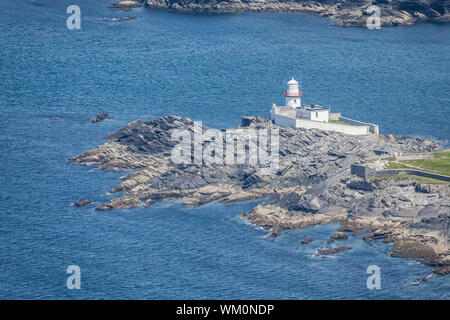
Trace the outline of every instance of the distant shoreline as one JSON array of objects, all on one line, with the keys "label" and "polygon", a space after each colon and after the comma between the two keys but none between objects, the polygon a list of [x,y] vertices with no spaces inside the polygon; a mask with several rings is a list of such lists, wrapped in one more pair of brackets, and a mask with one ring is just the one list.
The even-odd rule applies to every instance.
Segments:
[{"label": "distant shoreline", "polygon": [[[346,0],[330,3],[326,3],[306,0],[283,2],[276,0],[269,1],[259,0],[244,1],[240,0],[228,1],[217,1],[213,0],[203,3],[199,3],[194,0],[181,1],[177,0],[145,0],[145,4],[152,9],[169,11],[199,13],[224,13],[265,12],[270,13],[281,12],[304,13],[327,18],[336,21],[333,25],[344,27],[366,27],[368,18],[372,16],[375,12],[367,10],[372,4],[376,4],[380,10],[380,26],[385,27],[413,25],[424,22],[442,24],[450,23],[450,9],[447,4],[438,0],[428,5],[415,1],[394,0],[389,2],[384,0],[374,2],[368,1],[362,3],[354,0]],[[141,2],[136,0],[114,2],[110,7],[128,10],[142,6]]]}]

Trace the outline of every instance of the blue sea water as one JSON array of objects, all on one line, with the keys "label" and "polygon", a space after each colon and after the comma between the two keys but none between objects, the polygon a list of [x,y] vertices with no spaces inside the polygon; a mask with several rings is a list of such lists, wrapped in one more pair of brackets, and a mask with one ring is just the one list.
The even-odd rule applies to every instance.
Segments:
[{"label": "blue sea water", "polygon": [[[450,26],[422,24],[416,26],[375,30],[331,27],[329,20],[298,14],[262,14],[198,15],[157,12],[142,8],[126,13],[108,9],[109,0],[76,0],[82,11],[82,30],[66,29],[66,8],[74,2],[45,0],[13,1],[0,0],[0,171],[0,298],[52,299],[119,298],[163,299],[191,298],[298,299],[450,299],[450,278],[435,276],[418,286],[410,285],[417,279],[430,274],[432,268],[411,260],[391,258],[388,254],[391,245],[363,242],[360,237],[352,237],[345,243],[355,249],[332,256],[315,257],[314,248],[321,247],[338,225],[329,225],[293,231],[274,239],[264,238],[265,232],[240,220],[239,214],[252,209],[259,201],[226,206],[214,203],[197,208],[184,207],[176,201],[161,201],[147,208],[98,212],[92,208],[113,197],[107,193],[125,173],[105,171],[69,163],[67,159],[103,142],[100,138],[138,118],[148,119],[169,114],[188,116],[209,126],[223,128],[237,125],[245,114],[267,116],[271,102],[281,103],[283,85],[292,75],[301,81],[305,103],[319,103],[350,117],[380,124],[381,132],[436,139],[447,146],[450,133]],[[73,264],[81,267],[81,290],[67,290],[66,267]],[[368,290],[366,268],[373,263],[381,268],[381,290]],[[108,112],[112,119],[96,124],[88,122],[100,111]],[[93,205],[74,209],[69,204],[83,198],[94,199]],[[137,20],[120,22],[113,17],[136,16]],[[316,241],[300,246],[300,240],[311,235]]]}]

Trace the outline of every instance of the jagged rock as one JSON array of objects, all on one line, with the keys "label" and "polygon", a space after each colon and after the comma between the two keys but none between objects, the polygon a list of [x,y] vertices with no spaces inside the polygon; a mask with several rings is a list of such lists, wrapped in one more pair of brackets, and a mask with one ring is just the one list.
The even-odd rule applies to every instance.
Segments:
[{"label": "jagged rock", "polygon": [[320,202],[317,196],[309,194],[301,194],[295,191],[281,198],[281,205],[289,210],[308,212],[314,213],[320,210]]},{"label": "jagged rock", "polygon": [[[426,188],[426,194],[423,186],[418,186],[414,179],[406,180],[378,180],[368,183],[359,178],[350,175],[349,168],[352,163],[361,162],[363,158],[377,156],[373,150],[388,150],[392,153],[422,152],[432,145],[419,139],[380,139],[375,135],[353,136],[314,129],[309,130],[275,126],[269,119],[250,117],[243,120],[243,124],[256,128],[279,129],[279,169],[275,174],[263,175],[259,166],[246,163],[233,165],[221,164],[176,164],[172,161],[171,154],[178,141],[171,139],[175,130],[181,129],[193,135],[193,123],[191,119],[174,116],[167,116],[147,121],[136,120],[106,137],[107,142],[70,159],[75,162],[87,165],[98,165],[101,169],[124,170],[133,170],[133,173],[125,175],[117,186],[113,187],[110,192],[122,192],[123,196],[109,201],[96,208],[102,210],[117,208],[131,208],[148,205],[156,199],[177,198],[187,205],[198,205],[219,200],[224,204],[266,197],[266,200],[242,216],[253,224],[272,231],[269,236],[279,235],[281,231],[329,223],[342,223],[339,232],[368,233],[363,240],[395,241],[393,255],[432,260],[436,260],[432,254],[423,254],[431,250],[440,255],[449,250],[450,223],[448,218],[450,211],[449,186]],[[398,241],[410,238],[428,249],[404,250]],[[212,141],[202,140],[202,149],[206,148]]]},{"label": "jagged rock", "polygon": [[317,249],[316,252],[317,255],[326,255],[335,254],[342,251],[347,251],[352,249],[352,247],[344,246],[340,246],[342,247],[331,248]]},{"label": "jagged rock", "polygon": [[386,134],[385,136],[384,134],[384,139],[385,139],[389,141],[397,142],[399,140],[397,139],[391,134]]},{"label": "jagged rock", "polygon": [[331,239],[336,240],[346,240],[348,239],[348,235],[344,232],[335,232],[337,233],[333,233],[330,237]]},{"label": "jagged rock", "polygon": [[358,180],[354,181],[350,181],[347,185],[348,188],[350,189],[368,191],[372,191],[377,187],[374,185],[375,184],[368,181],[362,180]]},{"label": "jagged rock", "polygon": [[394,242],[394,246],[391,252],[391,256],[395,257],[410,258],[417,258],[425,260],[435,260],[439,258],[435,251],[432,247],[426,244],[413,240],[405,239],[407,240],[398,240]]},{"label": "jagged rock", "polygon": [[441,267],[450,266],[450,255],[448,254],[441,254],[443,255],[439,255],[437,258],[425,261],[425,264],[430,266]]},{"label": "jagged rock", "polygon": [[415,191],[418,192],[431,194],[432,193],[437,193],[445,195],[449,195],[450,193],[450,189],[449,185],[442,184],[442,185],[431,184],[427,184],[417,183],[415,186]]},{"label": "jagged rock", "polygon": [[364,227],[363,225],[357,222],[351,221],[346,221],[346,222],[341,224],[341,225],[338,229],[338,231],[345,232],[351,232],[356,230],[363,229]]},{"label": "jagged rock", "polygon": [[98,113],[95,119],[91,120],[92,123],[97,123],[102,121],[108,117],[108,114],[106,113]]},{"label": "jagged rock", "polygon": [[352,232],[352,236],[358,236],[363,234],[366,232],[363,230],[355,230]]},{"label": "jagged rock", "polygon": [[81,207],[86,205],[92,203],[92,200],[88,199],[84,199],[80,200],[74,203],[73,204],[74,207]]},{"label": "jagged rock", "polygon": [[302,240],[301,239],[301,244],[307,244],[313,241],[315,239],[311,238],[307,238]]},{"label": "jagged rock", "polygon": [[129,196],[124,196],[124,197],[113,199],[95,208],[97,210],[109,210],[117,208],[124,209],[132,209],[140,206],[144,206],[146,204],[139,199],[140,198]]},{"label": "jagged rock", "polygon": [[247,116],[242,118],[242,127],[246,127],[258,125],[263,125],[267,123],[267,119],[262,118],[258,116]]},{"label": "jagged rock", "polygon": [[129,11],[134,8],[138,7],[142,7],[142,5],[140,1],[136,0],[126,0],[122,1],[119,1],[114,3],[107,7],[109,8],[116,9],[120,9],[124,11]]},{"label": "jagged rock", "polygon": [[438,268],[433,270],[433,273],[441,275],[446,275],[450,274],[450,266],[443,266],[445,267]]},{"label": "jagged rock", "polygon": [[371,234],[364,236],[363,239],[365,242],[370,242],[374,240],[373,235]]},{"label": "jagged rock", "polygon": [[281,234],[282,228],[278,226],[274,226],[276,227],[273,227],[271,231],[267,236],[267,238],[273,238],[279,236]]}]

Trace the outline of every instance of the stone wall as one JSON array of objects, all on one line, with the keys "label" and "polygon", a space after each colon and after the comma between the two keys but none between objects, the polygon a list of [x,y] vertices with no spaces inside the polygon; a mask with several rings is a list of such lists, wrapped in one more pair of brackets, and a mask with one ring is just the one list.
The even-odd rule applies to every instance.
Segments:
[{"label": "stone wall", "polygon": [[389,176],[400,175],[412,175],[430,178],[446,181],[450,182],[450,177],[448,176],[437,174],[411,169],[388,169],[390,170],[370,171],[369,173],[369,177]]},{"label": "stone wall", "polygon": [[352,164],[351,167],[351,174],[356,175],[365,179],[365,180],[369,179],[369,177],[370,171],[374,171],[373,170],[365,166],[356,164]]},{"label": "stone wall", "polygon": [[353,164],[351,166],[351,174],[353,174],[363,178],[367,180],[368,179],[374,177],[386,176],[405,175],[412,175],[430,178],[450,182],[450,177],[448,176],[432,173],[422,171],[413,169],[392,169],[382,170],[376,171],[370,168],[363,165]]}]

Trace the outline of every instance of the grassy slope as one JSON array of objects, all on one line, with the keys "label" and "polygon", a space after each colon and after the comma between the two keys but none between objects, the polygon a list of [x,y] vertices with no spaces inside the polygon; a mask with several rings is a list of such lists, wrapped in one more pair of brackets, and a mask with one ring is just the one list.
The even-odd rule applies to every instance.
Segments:
[{"label": "grassy slope", "polygon": [[[436,173],[445,175],[450,176],[450,152],[441,152],[433,154],[433,159],[406,160],[400,160],[397,162],[389,162],[387,169],[396,169],[411,168],[406,165],[407,165],[412,166],[427,172]],[[403,166],[402,164],[407,164]]]},{"label": "grassy slope", "polygon": [[[398,160],[397,162],[393,162],[391,158],[388,165],[385,169],[412,169],[411,166],[423,171],[445,175],[450,176],[450,152],[446,151],[447,152],[442,152],[434,153],[432,159],[408,160]],[[422,183],[437,184],[450,184],[447,182],[435,179],[410,175],[399,175],[397,176],[385,176],[375,177],[371,179],[414,179],[418,182]]]},{"label": "grassy slope", "polygon": [[403,179],[415,179],[417,182],[425,184],[449,184],[449,182],[444,181],[430,178],[417,176],[413,175],[397,175],[395,176],[382,176],[370,178],[369,181],[377,180],[390,179],[402,180]]}]

